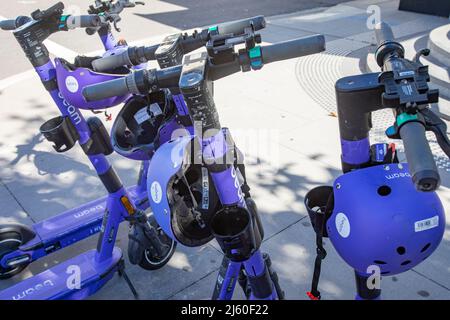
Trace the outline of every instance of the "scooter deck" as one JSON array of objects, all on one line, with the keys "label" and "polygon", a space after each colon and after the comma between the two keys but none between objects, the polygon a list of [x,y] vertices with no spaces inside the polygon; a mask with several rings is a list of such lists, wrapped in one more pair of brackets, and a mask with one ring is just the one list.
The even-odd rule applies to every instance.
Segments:
[{"label": "scooter deck", "polygon": [[[72,244],[97,233],[100,231],[103,215],[106,209],[106,203],[107,197],[105,196],[73,209],[68,210],[57,215],[37,223],[33,226],[36,236],[26,243],[22,245],[19,249],[23,251],[29,251],[44,246],[46,254]],[[136,190],[137,186],[133,186],[126,189],[132,198],[140,196]]]},{"label": "scooter deck", "polygon": [[96,250],[94,249],[72,258],[53,267],[41,273],[22,281],[19,283],[0,292],[0,300],[44,300],[67,299],[82,299],[91,295],[100,289],[114,274],[118,270],[122,257],[122,251],[117,247],[115,247],[111,257],[103,262],[99,263],[95,263],[95,258]]}]

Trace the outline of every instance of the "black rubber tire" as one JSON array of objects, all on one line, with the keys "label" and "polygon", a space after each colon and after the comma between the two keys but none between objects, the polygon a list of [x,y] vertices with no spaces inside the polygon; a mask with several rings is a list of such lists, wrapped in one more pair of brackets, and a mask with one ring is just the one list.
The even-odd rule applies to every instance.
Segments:
[{"label": "black rubber tire", "polygon": [[[10,231],[2,232],[0,229],[0,259],[6,254],[15,251],[22,243],[23,239],[22,235],[18,232],[14,231]],[[7,269],[0,267],[0,280],[8,279],[21,272],[25,268],[26,268],[28,264],[22,264],[18,266],[13,268],[7,268]]]},{"label": "black rubber tire", "polygon": [[145,250],[141,260],[139,264],[140,267],[146,270],[156,270],[160,269],[166,265],[170,260],[176,250],[177,244],[176,242],[165,234],[156,222],[153,216],[149,216],[149,221],[158,231],[163,242],[170,244],[170,248],[163,257],[154,257],[149,250]]}]

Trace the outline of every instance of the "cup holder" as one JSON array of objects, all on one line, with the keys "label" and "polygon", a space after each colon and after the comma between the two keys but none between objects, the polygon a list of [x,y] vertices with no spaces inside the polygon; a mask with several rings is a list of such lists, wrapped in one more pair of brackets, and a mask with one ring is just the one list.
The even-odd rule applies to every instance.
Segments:
[{"label": "cup holder", "polygon": [[330,201],[330,197],[333,193],[333,187],[329,186],[320,186],[311,190],[306,194],[305,199],[305,205],[312,225],[315,232],[318,234],[323,231],[323,237],[328,237],[327,231],[325,227],[321,231],[319,226],[324,226],[326,221],[328,218],[327,214],[330,214],[330,212],[325,212],[328,206],[331,205]]},{"label": "cup holder", "polygon": [[257,226],[249,211],[244,208],[239,207],[226,207],[219,211],[212,217],[211,224],[211,231],[225,254],[231,261],[243,261],[248,259],[252,255],[254,251],[260,247],[261,241],[261,235]]},{"label": "cup holder", "polygon": [[44,136],[47,140],[54,143],[53,147],[56,151],[60,153],[65,152],[71,149],[79,138],[77,131],[68,117],[58,116],[47,121],[40,126],[40,131]]}]

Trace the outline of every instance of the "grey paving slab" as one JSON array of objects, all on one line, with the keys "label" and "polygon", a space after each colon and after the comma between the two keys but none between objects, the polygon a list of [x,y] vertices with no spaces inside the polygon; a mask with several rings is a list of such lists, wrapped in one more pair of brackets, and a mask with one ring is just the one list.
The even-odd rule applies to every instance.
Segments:
[{"label": "grey paving slab", "polygon": [[[392,26],[393,31],[397,39],[401,39],[405,37],[411,36],[413,34],[419,34],[424,32],[428,32],[433,29],[448,23],[448,19],[440,17],[431,17],[424,15],[414,15],[412,20],[407,20],[403,22],[397,19],[396,15],[382,15],[382,19],[390,23]],[[376,44],[375,32],[372,30],[367,31],[359,34],[353,35],[348,36],[347,39],[364,42],[370,44]]]},{"label": "grey paving slab", "polygon": [[[172,300],[206,300],[210,299],[213,291],[213,287],[215,283],[217,276],[218,270],[213,272],[205,277],[196,282],[192,285],[177,293],[169,298]],[[239,286],[236,286],[233,296],[233,300],[244,300],[245,298],[243,292]]]},{"label": "grey paving slab", "polygon": [[450,261],[449,263],[450,252],[450,190],[448,186],[445,187],[441,187],[437,192],[446,211],[446,215],[447,225],[442,242],[438,248],[426,261],[426,263],[419,265],[413,269],[426,277],[435,281],[450,290]]},{"label": "grey paving slab", "polygon": [[[353,34],[360,33],[366,30],[365,20],[360,17],[365,14],[366,10],[356,8],[346,4],[343,4],[328,8],[324,8],[321,12],[308,12],[299,15],[297,14],[290,16],[284,16],[277,19],[272,19],[271,22],[274,25],[281,26],[306,31],[321,33],[334,36],[345,37]],[[329,24],[333,24],[333,28],[329,28]]]},{"label": "grey paving slab", "polygon": [[[236,113],[245,112],[243,104],[258,105],[260,110],[258,116],[270,115],[281,110],[283,114],[287,114],[294,119],[302,118],[302,120],[311,121],[327,113],[323,109],[314,107],[315,103],[312,97],[304,94],[298,81],[297,75],[302,71],[298,69],[298,64],[303,58],[298,59],[293,59],[274,64],[268,64],[259,72],[248,73],[243,75],[236,74],[228,79],[224,79],[216,82],[215,97],[219,110],[224,110],[229,107],[233,107]],[[231,88],[233,95],[229,94]],[[236,121],[241,120],[237,116]],[[282,129],[289,129],[287,126]],[[254,83],[256,85],[248,85]],[[287,119],[284,121],[291,121]]]},{"label": "grey paving slab", "polygon": [[[324,115],[322,119],[313,121],[307,125],[299,127],[281,135],[281,145],[286,147],[310,158],[324,162],[336,169],[340,168],[340,145],[338,139],[339,135],[337,118],[332,116]],[[306,139],[305,137],[310,137]]]},{"label": "grey paving slab", "polygon": [[[173,257],[164,268],[154,271],[148,271],[132,265],[127,261],[126,271],[137,291],[139,295],[140,299],[168,299],[188,287],[192,286],[207,275],[216,275],[216,271],[220,265],[222,259],[222,255],[210,246],[205,246],[197,248],[190,248],[179,246]],[[92,299],[104,299],[108,300],[115,299],[134,299],[128,286],[124,280],[116,275],[111,281],[106,284],[104,288],[93,296]],[[207,298],[210,298],[216,280],[209,282],[209,289]]]},{"label": "grey paving slab", "polygon": [[355,1],[342,4],[332,7],[322,9],[324,11],[283,16],[277,19],[272,19],[271,24],[278,26],[282,26],[303,31],[317,32],[332,36],[343,37],[359,41],[371,43],[374,39],[372,30],[368,29],[368,21],[371,13],[368,10],[369,6],[375,4],[380,10],[380,16],[382,20],[391,24],[397,32],[402,32],[407,33],[425,30],[444,24],[446,19],[438,17],[419,15],[414,13],[397,10],[399,1],[388,1],[376,2],[374,1],[362,2]]},{"label": "grey paving slab", "polygon": [[282,27],[276,25],[272,25],[271,22],[267,23],[267,27],[259,32],[262,36],[263,42],[271,43],[293,39],[313,34],[312,32],[308,32],[299,30]]},{"label": "grey paving slab", "polygon": [[0,201],[1,205],[0,218],[0,224],[16,223],[20,223],[24,224],[29,225],[33,224],[33,222],[27,214],[26,212],[17,201],[14,194],[0,181]]},{"label": "grey paving slab", "polygon": [[[308,157],[283,146],[278,146],[276,150],[271,150],[269,155],[262,154],[258,161],[254,161],[254,154],[251,154],[252,148],[242,149],[247,153],[246,172],[252,196],[257,205],[264,228],[266,239],[282,231],[306,216],[307,214],[304,204],[304,197],[309,190],[319,185],[326,184],[332,184],[332,181],[341,173],[336,168],[322,161],[314,156]],[[219,250],[220,249],[217,243],[213,240],[212,245]],[[236,140],[237,145],[240,146],[239,137]]]}]

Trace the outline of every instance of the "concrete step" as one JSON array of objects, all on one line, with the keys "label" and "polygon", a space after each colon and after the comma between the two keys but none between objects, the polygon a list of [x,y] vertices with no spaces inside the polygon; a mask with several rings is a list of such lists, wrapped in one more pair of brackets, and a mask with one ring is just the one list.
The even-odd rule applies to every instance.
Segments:
[{"label": "concrete step", "polygon": [[440,90],[440,97],[450,99],[450,66],[442,64],[438,59],[431,55],[427,57],[421,57],[420,61],[423,65],[427,65],[429,69],[430,79],[431,80],[430,87],[432,88],[436,88]]},{"label": "concrete step", "polygon": [[429,47],[431,50],[431,55],[439,61],[442,65],[450,66],[450,22],[449,24],[436,28],[431,31],[429,38]]},{"label": "concrete step", "polygon": [[447,130],[449,133],[450,129],[450,122],[449,124],[450,118],[450,100],[448,100],[444,98],[440,98],[438,103],[432,104],[431,106],[431,110],[432,110],[437,114],[444,120],[446,120],[447,124]]}]

